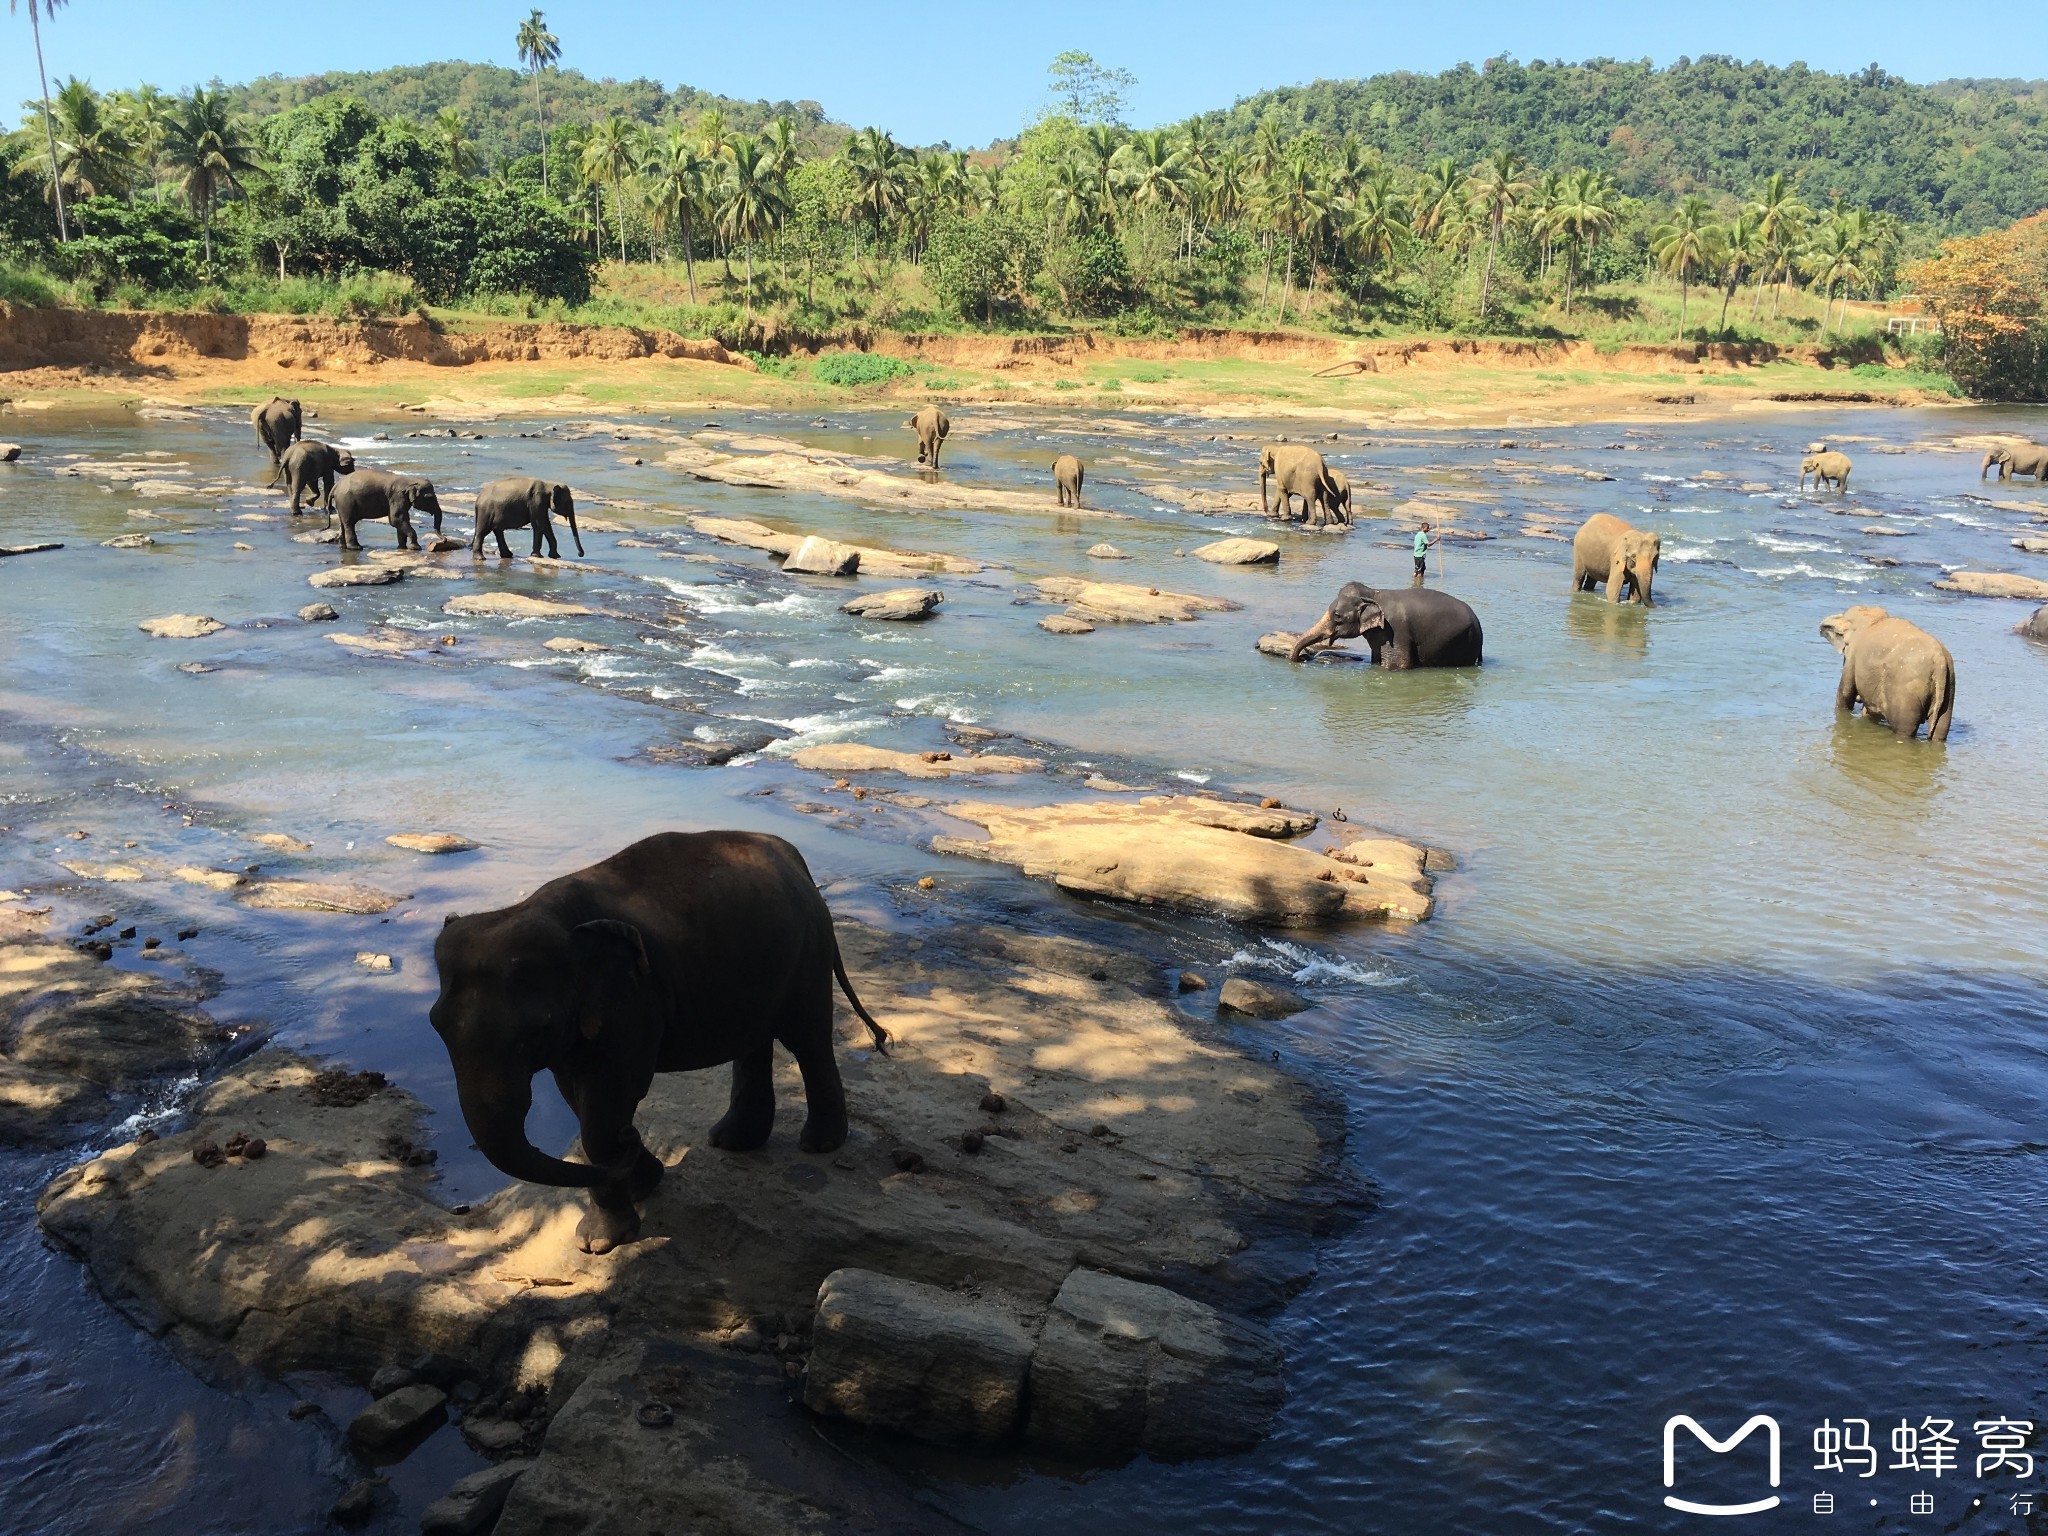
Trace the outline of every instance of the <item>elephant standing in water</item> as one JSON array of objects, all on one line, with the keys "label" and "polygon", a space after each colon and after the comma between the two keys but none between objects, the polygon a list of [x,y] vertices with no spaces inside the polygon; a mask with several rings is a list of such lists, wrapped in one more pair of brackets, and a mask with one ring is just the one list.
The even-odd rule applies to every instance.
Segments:
[{"label": "elephant standing in water", "polygon": [[253,409],[251,415],[252,425],[259,440],[270,454],[272,469],[269,484],[276,484],[281,472],[281,458],[286,448],[302,436],[302,409],[299,401],[273,397],[270,401]]},{"label": "elephant standing in water", "polygon": [[[1298,496],[1303,502],[1303,520],[1313,527],[1323,527],[1334,517],[1340,523],[1348,523],[1348,480],[1343,489],[1341,510],[1339,491],[1320,452],[1302,445],[1276,444],[1262,447],[1259,460],[1261,504],[1266,516],[1293,519],[1293,499]],[[1277,503],[1269,502],[1268,480],[1277,482],[1279,495]]]},{"label": "elephant standing in water", "polygon": [[1058,456],[1053,467],[1057,498],[1059,506],[1079,508],[1085,476],[1084,466],[1077,456],[1069,454]]},{"label": "elephant standing in water", "polygon": [[340,521],[342,548],[361,549],[355,529],[359,521],[388,520],[398,533],[398,548],[419,550],[421,545],[410,516],[415,510],[430,514],[437,534],[441,531],[443,511],[431,482],[423,477],[397,475],[382,470],[356,470],[341,483],[335,499]]},{"label": "elephant standing in water", "polygon": [[1472,607],[1449,594],[1426,588],[1372,589],[1354,581],[1343,586],[1322,617],[1293,643],[1288,660],[1298,663],[1313,646],[1364,636],[1370,647],[1373,662],[1390,670],[1481,665],[1484,633]]},{"label": "elephant standing in water", "polygon": [[1338,522],[1347,526],[1353,523],[1351,503],[1352,489],[1347,475],[1342,470],[1332,467],[1326,471],[1329,484],[1330,508]]},{"label": "elephant standing in water", "polygon": [[1627,590],[1632,589],[1633,600],[1647,607],[1653,605],[1653,581],[1661,556],[1661,537],[1655,533],[1645,532],[1610,514],[1598,513],[1578,529],[1573,542],[1573,591],[1589,591],[1604,582],[1608,601],[1621,603]]},{"label": "elephant standing in water", "polygon": [[1813,478],[1816,490],[1830,483],[1838,492],[1845,493],[1851,469],[1851,461],[1846,455],[1835,451],[1822,451],[1807,455],[1801,462],[1799,487],[1803,492],[1809,475]]},{"label": "elephant standing in water", "polygon": [[281,472],[290,490],[290,514],[297,517],[304,499],[316,499],[330,519],[334,508],[334,485],[337,477],[351,474],[354,469],[353,455],[348,450],[311,440],[301,440],[285,450],[281,460]]},{"label": "elephant standing in water", "polygon": [[950,429],[950,420],[936,405],[928,405],[912,416],[906,424],[916,432],[919,444],[917,462],[936,470],[939,464],[940,448]]},{"label": "elephant standing in water", "polygon": [[[634,1113],[656,1073],[733,1065],[730,1107],[708,1134],[711,1147],[747,1152],[767,1142],[776,1113],[773,1050],[778,1041],[796,1058],[809,1110],[798,1144],[807,1152],[834,1152],[848,1137],[847,1105],[835,1055],[833,979],[883,1052],[889,1036],[860,1003],[846,975],[829,911],[798,851],[782,838],[751,832],[659,833],[583,870],[552,880],[512,907],[447,919],[434,947],[441,988],[429,1018],[448,1049],[464,1118],[479,1150],[503,1173],[532,1183],[590,1189],[592,1208],[577,1229],[584,1251],[600,1254],[637,1236],[636,1201],[650,1194],[664,1172],[633,1126]],[[578,1119],[585,1164],[562,1161],[535,1149],[525,1131],[533,1074],[548,1069]]]},{"label": "elephant standing in water", "polygon": [[1910,621],[1889,615],[1881,606],[1858,605],[1823,620],[1819,630],[1844,657],[1836,698],[1837,711],[1852,712],[1860,700],[1866,719],[1881,719],[1902,739],[1914,739],[1925,722],[1930,742],[1945,742],[1951,727],[1955,687],[1953,656],[1940,641]]},{"label": "elephant standing in water", "polygon": [[1996,446],[1985,454],[1980,471],[1980,482],[1995,464],[1998,469],[1997,479],[2004,481],[2014,476],[2032,477],[2038,482],[2048,482],[2048,449],[2036,444],[2029,443]]},{"label": "elephant standing in water", "polygon": [[524,527],[532,528],[532,557],[540,556],[544,541],[549,558],[559,558],[559,549],[550,519],[551,512],[568,522],[578,557],[584,556],[570,486],[526,477],[512,477],[489,482],[478,490],[475,509],[475,529],[471,543],[472,556],[482,555],[486,535],[495,535],[500,558],[511,558],[504,531]]}]

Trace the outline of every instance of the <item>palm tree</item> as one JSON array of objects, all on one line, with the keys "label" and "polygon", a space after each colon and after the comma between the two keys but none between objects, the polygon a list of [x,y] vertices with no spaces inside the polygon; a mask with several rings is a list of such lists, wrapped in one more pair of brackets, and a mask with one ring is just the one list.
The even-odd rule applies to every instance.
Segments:
[{"label": "palm tree", "polygon": [[1360,266],[1361,298],[1366,278],[1376,266],[1392,262],[1409,234],[1407,207],[1392,173],[1382,168],[1362,183],[1347,208],[1343,236]]},{"label": "palm tree", "polygon": [[[41,88],[41,105],[51,165],[51,178],[60,242],[69,239],[50,97],[40,41],[38,0],[27,0]],[[40,0],[42,17],[52,16],[67,0]],[[9,0],[10,15],[16,10],[19,0]]]},{"label": "palm tree", "polygon": [[1806,262],[1815,281],[1826,284],[1823,319],[1824,329],[1829,327],[1835,287],[1840,284],[1843,297],[1842,316],[1834,324],[1837,329],[1846,318],[1846,306],[1849,290],[1865,280],[1862,264],[1870,244],[1866,215],[1862,211],[1846,212],[1836,210],[1808,251]]},{"label": "palm tree", "polygon": [[1134,133],[1118,152],[1122,162],[1118,178],[1132,206],[1162,208],[1174,206],[1185,197],[1185,169],[1181,154],[1165,130]]},{"label": "palm tree", "polygon": [[439,143],[451,171],[459,177],[472,176],[480,166],[480,159],[475,142],[468,135],[467,126],[459,109],[451,106],[442,109],[432,122],[432,135]]},{"label": "palm tree", "polygon": [[1091,218],[1096,204],[1095,184],[1087,169],[1079,160],[1063,160],[1054,166],[1045,190],[1048,236]]},{"label": "palm tree", "polygon": [[1677,275],[1681,282],[1681,312],[1679,334],[1682,339],[1685,328],[1690,279],[1694,272],[1710,264],[1714,248],[1719,242],[1720,231],[1712,220],[1710,208],[1705,199],[1696,194],[1682,200],[1670,221],[1653,229],[1651,233],[1651,250],[1661,266]]},{"label": "palm tree", "polygon": [[1435,163],[1422,177],[1414,197],[1414,229],[1417,234],[1433,241],[1442,241],[1456,223],[1462,208],[1465,178],[1455,161],[1447,157]]},{"label": "palm tree", "polygon": [[581,169],[585,182],[594,185],[611,184],[621,263],[626,260],[623,181],[638,165],[636,125],[620,115],[616,114],[592,126],[582,152]]},{"label": "palm tree", "polygon": [[181,191],[201,215],[205,258],[209,278],[212,273],[211,218],[214,207],[222,193],[240,190],[241,178],[258,169],[255,149],[241,138],[242,127],[231,114],[225,90],[200,88],[183,99],[169,126],[166,141],[166,162],[180,174]]},{"label": "palm tree", "polygon": [[672,227],[680,226],[690,300],[693,305],[698,302],[694,279],[693,214],[702,203],[706,192],[706,165],[689,133],[676,123],[652,155],[645,170],[650,196],[651,223],[666,238]]},{"label": "palm tree", "polygon": [[1565,315],[1569,315],[1581,260],[1619,220],[1619,195],[1611,178],[1605,172],[1576,170],[1567,177],[1555,218],[1564,237],[1566,262]]},{"label": "palm tree", "polygon": [[132,147],[138,166],[148,172],[157,203],[161,204],[163,193],[161,178],[162,157],[174,104],[155,85],[143,84],[133,91],[118,95],[115,104],[116,118]]},{"label": "palm tree", "polygon": [[870,126],[849,136],[843,152],[854,179],[853,209],[869,218],[873,225],[877,252],[881,250],[885,222],[904,207],[906,198],[906,154],[889,133]]},{"label": "palm tree", "polygon": [[541,72],[557,62],[561,55],[559,39],[546,28],[542,10],[534,9],[520,25],[516,37],[518,56],[532,75],[536,99],[536,109],[540,130],[544,193],[550,189],[547,157],[548,133],[541,92]]},{"label": "palm tree", "polygon": [[1116,160],[1123,141],[1120,132],[1114,125],[1099,123],[1085,129],[1083,156],[1097,195],[1097,205],[1112,218],[1115,212]]},{"label": "palm tree", "polygon": [[788,209],[785,194],[779,181],[772,172],[760,143],[742,138],[729,147],[731,172],[730,191],[719,215],[729,240],[744,243],[746,254],[746,289],[745,318],[750,321],[754,245],[780,225]]},{"label": "palm tree", "polygon": [[1743,279],[1761,259],[1766,248],[1757,215],[1744,211],[1724,228],[1718,250],[1723,298],[1717,330],[1725,333],[1728,304]]},{"label": "palm tree", "polygon": [[1467,203],[1473,212],[1484,217],[1490,233],[1478,313],[1483,323],[1489,306],[1491,276],[1504,226],[1533,188],[1526,177],[1527,164],[1512,151],[1502,150],[1474,166],[1470,176]]},{"label": "palm tree", "polygon": [[1305,135],[1289,145],[1285,161],[1269,192],[1267,206],[1277,228],[1288,241],[1283,293],[1279,317],[1284,324],[1287,313],[1297,245],[1309,238],[1328,216],[1332,204],[1328,187],[1321,179],[1313,142]]},{"label": "palm tree", "polygon": [[[60,84],[54,103],[56,157],[53,162],[58,173],[51,185],[53,197],[69,191],[75,198],[121,193],[129,187],[135,147],[122,130],[118,119],[86,83],[71,77]],[[17,175],[39,175],[42,169],[28,160],[16,167]]]},{"label": "palm tree", "polygon": [[784,180],[796,170],[801,162],[801,148],[798,142],[798,128],[794,119],[785,114],[772,121],[760,134],[767,164],[772,174]]},{"label": "palm tree", "polygon": [[1763,263],[1759,266],[1758,291],[1753,306],[1753,317],[1760,306],[1761,286],[1766,274],[1775,275],[1773,319],[1777,317],[1784,279],[1812,211],[1798,199],[1792,184],[1784,174],[1778,172],[1767,179],[1745,211],[1757,217],[1759,233],[1764,245]]}]

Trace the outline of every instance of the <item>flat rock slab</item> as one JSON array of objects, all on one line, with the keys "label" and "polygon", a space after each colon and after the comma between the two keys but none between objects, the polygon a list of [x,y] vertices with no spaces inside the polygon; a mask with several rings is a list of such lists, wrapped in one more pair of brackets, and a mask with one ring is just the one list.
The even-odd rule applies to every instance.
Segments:
[{"label": "flat rock slab", "polygon": [[1043,759],[995,754],[946,756],[901,752],[855,743],[825,743],[799,749],[792,759],[798,766],[819,771],[840,773],[890,770],[917,779],[938,779],[964,775],[1033,773],[1043,771]]},{"label": "flat rock slab", "polygon": [[120,535],[102,542],[102,548],[129,549],[154,547],[156,541],[152,536],[142,533]]},{"label": "flat rock slab", "polygon": [[427,1506],[420,1516],[421,1536],[479,1536],[495,1523],[517,1481],[535,1464],[529,1459],[506,1460],[461,1478],[444,1495]]},{"label": "flat rock slab", "polygon": [[578,654],[603,652],[609,648],[598,643],[571,637],[556,636],[544,642],[544,648],[559,653]]},{"label": "flat rock slab", "polygon": [[442,604],[442,611],[455,615],[518,618],[587,616],[595,611],[587,606],[511,593],[463,594]]},{"label": "flat rock slab", "polygon": [[[1270,632],[1260,637],[1254,646],[1260,653],[1285,659],[1289,657],[1293,646],[1299,637],[1294,632]],[[1320,646],[1304,655],[1304,661],[1327,662],[1370,662],[1369,654],[1353,653],[1336,646]]]},{"label": "flat rock slab", "polygon": [[242,873],[198,866],[179,866],[172,871],[173,877],[185,883],[215,890],[233,890],[247,883],[249,877]]},{"label": "flat rock slab", "polygon": [[297,612],[297,616],[302,622],[311,623],[339,621],[339,612],[331,605],[324,602],[315,602],[303,606]]},{"label": "flat rock slab", "polygon": [[2029,553],[2048,553],[2048,538],[2030,537],[2015,538],[2011,541],[2014,547]]},{"label": "flat rock slab", "polygon": [[252,834],[250,841],[289,852],[301,852],[310,850],[312,843],[287,834],[271,832]]},{"label": "flat rock slab", "polygon": [[445,1422],[446,1393],[423,1382],[397,1389],[369,1404],[350,1423],[347,1434],[352,1447],[373,1457],[409,1446]]},{"label": "flat rock slab", "polygon": [[1090,547],[1085,553],[1088,557],[1101,560],[1125,560],[1134,558],[1112,544],[1106,542],[1102,542]]},{"label": "flat rock slab", "polygon": [[392,846],[424,854],[440,855],[475,850],[481,845],[475,841],[455,834],[400,833],[387,836],[386,843]]},{"label": "flat rock slab", "polygon": [[2000,572],[1957,571],[1932,583],[1936,588],[1965,594],[2001,598],[2018,598],[2039,602],[2048,599],[2048,580]]},{"label": "flat rock slab", "polygon": [[1040,579],[1033,583],[1042,601],[1066,604],[1066,616],[1091,623],[1160,623],[1192,620],[1203,612],[1235,611],[1240,605],[1225,599],[1178,593],[1133,584],[1094,582],[1079,578],[1057,577]]},{"label": "flat rock slab", "polygon": [[308,578],[308,584],[316,588],[327,589],[391,584],[403,580],[406,574],[405,568],[397,565],[381,564],[337,567],[313,573]]},{"label": "flat rock slab", "polygon": [[325,912],[359,915],[381,914],[409,898],[362,885],[288,880],[264,880],[241,887],[236,898],[244,905],[263,909]]},{"label": "flat rock slab", "polygon": [[858,549],[829,540],[813,536],[802,539],[784,560],[782,569],[787,573],[808,574],[836,577],[850,577],[859,574],[862,557]]},{"label": "flat rock slab", "polygon": [[173,614],[140,622],[137,627],[144,632],[156,638],[188,639],[207,637],[227,627],[210,616],[191,614]]},{"label": "flat rock slab", "polygon": [[1010,1436],[1021,1419],[1024,1383],[1036,1340],[1035,1322],[1000,1301],[862,1269],[842,1268],[828,1275],[819,1290],[803,1401],[809,1409],[926,1441],[992,1448]]},{"label": "flat rock slab", "polygon": [[[834,453],[783,439],[756,436],[738,440],[746,446],[763,448],[766,452],[728,453],[693,442],[670,451],[662,462],[699,479],[742,487],[772,489],[839,498],[865,500],[924,510],[1016,511],[1043,513],[1049,509],[1041,495],[991,487],[960,485],[934,474],[905,474],[881,467],[896,461]],[[1092,509],[1071,509],[1074,515],[1104,515]]]},{"label": "flat rock slab", "polygon": [[1283,1019],[1306,1010],[1311,1004],[1292,990],[1241,977],[1232,977],[1225,981],[1219,993],[1218,1002],[1220,1010],[1268,1020]]},{"label": "flat rock slab", "polygon": [[1198,547],[1192,551],[1194,556],[1207,562],[1222,565],[1277,564],[1280,554],[1280,545],[1267,541],[1238,537],[1224,539]]},{"label": "flat rock slab", "polygon": [[1095,631],[1096,626],[1086,620],[1063,613],[1048,616],[1039,621],[1038,627],[1049,633],[1066,635],[1091,633]]},{"label": "flat rock slab", "polygon": [[1246,513],[1271,516],[1270,508],[1261,508],[1259,495],[1255,492],[1224,492],[1190,488],[1164,483],[1145,483],[1138,486],[1139,492],[1150,499],[1199,513],[1216,515]]},{"label": "flat rock slab", "polygon": [[[858,553],[864,574],[887,577],[945,574],[975,574],[986,568],[980,562],[945,554],[896,551],[836,541]],[[695,532],[729,543],[788,557],[804,540],[805,536],[779,530],[748,520],[692,516],[688,520]]]},{"label": "flat rock slab", "polygon": [[859,597],[841,605],[841,611],[858,617],[889,621],[914,621],[927,617],[944,599],[944,592],[935,589],[901,588]]}]

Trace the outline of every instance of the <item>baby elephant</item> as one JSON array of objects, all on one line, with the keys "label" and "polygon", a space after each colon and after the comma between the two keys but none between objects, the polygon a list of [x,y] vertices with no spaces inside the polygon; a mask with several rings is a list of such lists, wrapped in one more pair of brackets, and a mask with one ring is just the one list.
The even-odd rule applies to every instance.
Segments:
[{"label": "baby elephant", "polygon": [[1845,455],[1836,451],[1823,451],[1807,455],[1801,462],[1799,488],[1804,491],[1809,475],[1813,477],[1816,489],[1831,483],[1837,491],[1845,494],[1852,461]]},{"label": "baby elephant", "polygon": [[1057,458],[1053,467],[1057,498],[1060,506],[1078,508],[1081,504],[1081,493],[1085,477],[1084,465],[1075,455],[1067,454]]},{"label": "baby elephant", "polygon": [[583,556],[571,490],[566,484],[516,476],[487,483],[476,493],[475,530],[471,543],[472,557],[482,556],[486,534],[495,536],[500,558],[512,558],[505,536],[506,530],[527,527],[532,529],[532,557],[540,557],[544,541],[549,559],[561,557],[549,514],[563,517],[570,528],[578,557]]},{"label": "baby elephant", "polygon": [[950,420],[936,405],[928,405],[912,416],[906,424],[916,432],[919,444],[917,462],[936,470],[939,464],[941,446],[950,430]]},{"label": "baby elephant", "polygon": [[1913,739],[1925,722],[1931,742],[1946,741],[1951,725],[1955,686],[1953,656],[1939,640],[1909,621],[1891,616],[1882,607],[1858,605],[1823,620],[1819,630],[1845,658],[1835,700],[1838,711],[1852,712],[1860,700],[1866,719],[1881,719],[1902,739]]},{"label": "baby elephant", "polygon": [[443,511],[431,482],[423,477],[392,474],[386,471],[365,469],[352,472],[340,485],[335,496],[335,510],[339,513],[342,548],[361,549],[355,530],[358,523],[371,520],[389,521],[397,532],[399,549],[418,549],[422,548],[410,516],[415,510],[431,515],[437,535],[441,530]]},{"label": "baby elephant", "polygon": [[355,467],[352,453],[318,441],[300,440],[286,449],[281,460],[281,470],[291,494],[290,513],[294,516],[300,515],[302,499],[317,500],[330,519],[334,506],[334,488],[336,477],[350,475]]},{"label": "baby elephant", "polygon": [[1600,512],[1580,527],[1573,541],[1573,591],[1589,591],[1605,582],[1608,601],[1619,603],[1631,588],[1633,600],[1651,607],[1653,581],[1661,556],[1661,537],[1657,534],[1638,530],[1620,518]]}]

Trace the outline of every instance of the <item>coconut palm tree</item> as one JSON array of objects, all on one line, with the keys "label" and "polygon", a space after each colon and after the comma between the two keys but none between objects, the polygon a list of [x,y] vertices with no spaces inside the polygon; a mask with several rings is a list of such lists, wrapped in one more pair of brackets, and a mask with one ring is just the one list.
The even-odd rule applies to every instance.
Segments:
[{"label": "coconut palm tree", "polygon": [[1267,210],[1277,232],[1288,241],[1279,319],[1284,324],[1288,310],[1297,246],[1310,240],[1330,214],[1331,198],[1327,184],[1322,180],[1314,143],[1305,135],[1290,143],[1284,162],[1267,195]]},{"label": "coconut palm tree", "polygon": [[639,160],[636,125],[621,115],[615,114],[593,125],[582,150],[581,169],[585,182],[598,187],[609,181],[613,194],[612,200],[618,237],[620,262],[626,261],[623,184],[626,176],[634,172]]},{"label": "coconut palm tree", "polygon": [[[40,14],[38,8],[39,0],[27,0],[41,89],[40,101],[51,167],[51,181],[60,241],[68,241],[69,237],[51,104],[40,39],[40,18],[52,16],[67,0],[40,0]],[[10,15],[16,11],[19,0],[9,0]]]},{"label": "coconut palm tree", "polygon": [[1408,209],[1391,171],[1380,169],[1365,180],[1344,210],[1343,238],[1360,267],[1361,298],[1365,281],[1374,269],[1392,262],[1409,236]]},{"label": "coconut palm tree", "polygon": [[1653,255],[1664,269],[1677,275],[1681,283],[1680,338],[1684,335],[1690,281],[1693,274],[1710,265],[1714,249],[1719,243],[1720,232],[1712,218],[1712,211],[1705,199],[1697,195],[1690,195],[1681,201],[1670,220],[1651,230],[1650,244]]},{"label": "coconut palm tree", "polygon": [[1717,251],[1723,298],[1717,330],[1725,332],[1728,305],[1740,283],[1762,259],[1766,248],[1758,216],[1745,210],[1725,227]]},{"label": "coconut palm tree", "polygon": [[1614,226],[1619,217],[1619,194],[1611,178],[1603,171],[1576,170],[1567,177],[1556,216],[1565,244],[1566,274],[1564,311],[1569,316],[1578,274],[1583,259]]},{"label": "coconut palm tree", "polygon": [[798,141],[798,126],[793,118],[785,114],[776,118],[763,129],[760,136],[767,165],[774,176],[785,180],[797,170],[802,158],[801,147]]},{"label": "coconut palm tree", "polygon": [[1489,307],[1491,277],[1501,238],[1507,223],[1532,190],[1526,163],[1512,151],[1502,150],[1475,165],[1470,173],[1466,201],[1468,208],[1485,220],[1488,230],[1488,245],[1478,314],[1483,322]]},{"label": "coconut palm tree", "polygon": [[885,223],[905,207],[908,157],[890,134],[871,126],[848,136],[843,152],[854,179],[853,209],[871,221],[878,253],[882,245]]},{"label": "coconut palm tree", "polygon": [[652,153],[643,169],[649,196],[650,222],[665,239],[679,226],[691,304],[698,302],[694,278],[694,214],[703,203],[707,188],[706,164],[692,136],[679,124],[674,124]]},{"label": "coconut palm tree", "polygon": [[[1863,282],[1866,275],[1862,264],[1868,253],[1870,241],[1866,217],[1861,211],[1847,212],[1838,209],[1822,228],[1806,255],[1806,265],[1814,281],[1825,285],[1823,327],[1838,327],[1846,318],[1846,306],[1849,290]],[[1842,316],[1830,323],[1835,288],[1839,284],[1842,290]]]},{"label": "coconut palm tree", "polygon": [[1788,275],[1812,211],[1800,201],[1790,180],[1781,172],[1766,179],[1745,211],[1756,216],[1764,251],[1758,270],[1758,290],[1753,305],[1753,318],[1760,305],[1761,287],[1766,275],[1775,275],[1773,318],[1777,318],[1784,279]]},{"label": "coconut palm tree", "polygon": [[1164,209],[1176,206],[1184,200],[1186,191],[1186,172],[1181,153],[1166,130],[1134,133],[1118,152],[1117,180],[1132,207]]},{"label": "coconut palm tree", "polygon": [[719,214],[729,241],[744,244],[746,256],[746,289],[745,318],[750,321],[754,246],[779,227],[787,211],[786,196],[778,178],[773,175],[761,145],[755,140],[739,139],[729,147],[730,180],[728,194]]},{"label": "coconut palm tree", "polygon": [[1123,142],[1121,131],[1112,124],[1098,123],[1088,127],[1084,134],[1082,154],[1096,193],[1096,205],[1105,214],[1113,218],[1116,211],[1117,156]]},{"label": "coconut palm tree", "polygon": [[1424,173],[1412,200],[1414,233],[1434,242],[1442,242],[1458,222],[1463,205],[1465,176],[1453,159],[1446,157],[1439,160]]},{"label": "coconut palm tree", "polygon": [[473,176],[481,164],[476,144],[469,135],[466,123],[459,109],[450,106],[441,109],[431,124],[432,136],[438,143],[452,172],[459,177]]},{"label": "coconut palm tree", "polygon": [[541,140],[541,153],[544,193],[550,190],[547,154],[548,132],[541,91],[541,74],[544,69],[555,64],[561,56],[560,40],[546,28],[542,10],[534,9],[518,28],[516,42],[518,56],[533,78]]},{"label": "coconut palm tree", "polygon": [[[134,167],[134,146],[120,126],[120,120],[85,82],[72,78],[61,83],[53,104],[57,176],[49,186],[53,197],[69,194],[74,201],[103,194],[120,194],[128,189]],[[41,176],[44,168],[26,159],[15,168],[16,175]]]},{"label": "coconut palm tree", "polygon": [[221,194],[240,190],[242,178],[258,170],[255,148],[242,138],[243,129],[230,110],[225,90],[200,88],[183,99],[170,124],[166,139],[166,162],[179,176],[181,190],[201,216],[204,254],[209,277],[212,273],[211,217]]},{"label": "coconut palm tree", "polygon": [[161,172],[163,152],[175,103],[154,85],[143,84],[132,91],[116,95],[114,108],[117,121],[130,144],[138,167],[147,172],[157,202],[161,204],[163,196]]},{"label": "coconut palm tree", "polygon": [[1079,160],[1064,160],[1054,166],[1045,190],[1048,237],[1091,219],[1096,207],[1096,186],[1088,170]]}]

